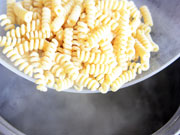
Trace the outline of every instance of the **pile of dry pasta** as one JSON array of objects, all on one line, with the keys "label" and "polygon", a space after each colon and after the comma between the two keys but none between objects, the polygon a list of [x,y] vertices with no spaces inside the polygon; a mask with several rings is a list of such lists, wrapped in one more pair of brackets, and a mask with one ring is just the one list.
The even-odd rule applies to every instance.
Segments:
[{"label": "pile of dry pasta", "polygon": [[119,0],[26,0],[18,2],[15,0],[7,0],[7,14],[0,15],[0,24],[7,31],[5,36],[0,36],[0,46],[4,48],[2,52],[18,67],[18,69],[36,80],[37,89],[41,91],[47,91],[47,86],[54,88],[58,91],[60,91],[71,88],[72,86],[80,92],[85,87],[93,91],[99,90],[102,93],[106,93],[110,90],[114,92],[118,90],[122,85],[132,80],[143,71],[149,70],[150,52],[157,52],[159,49],[158,45],[153,41],[150,34],[153,23],[149,9],[145,6],[140,7],[139,11],[133,1],[123,0],[117,1]]}]

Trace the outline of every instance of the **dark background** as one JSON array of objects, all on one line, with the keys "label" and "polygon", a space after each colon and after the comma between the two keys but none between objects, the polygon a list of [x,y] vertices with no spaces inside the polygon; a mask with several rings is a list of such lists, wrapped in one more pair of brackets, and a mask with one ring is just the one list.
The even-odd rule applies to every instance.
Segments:
[{"label": "dark background", "polygon": [[176,111],[180,103],[180,59],[156,75],[142,82],[130,87],[123,89],[116,93],[108,93],[107,95],[97,94],[86,94],[58,93],[53,90],[49,90],[46,94],[35,90],[35,85],[32,83],[18,76],[1,66],[0,67],[0,115],[21,131],[30,135],[104,135],[148,135],[155,132],[165,124],[173,115]]}]

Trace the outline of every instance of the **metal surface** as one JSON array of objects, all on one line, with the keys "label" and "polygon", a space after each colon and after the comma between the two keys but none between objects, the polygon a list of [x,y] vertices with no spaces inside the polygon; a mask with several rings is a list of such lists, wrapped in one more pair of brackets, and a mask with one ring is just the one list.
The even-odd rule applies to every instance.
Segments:
[{"label": "metal surface", "polygon": [[[180,27],[180,13],[179,15],[180,9],[180,1],[178,0],[174,0],[170,2],[168,1],[170,0],[143,0],[145,1],[134,0],[135,2],[138,6],[143,5],[145,4],[149,6],[150,10],[151,10],[154,21],[154,26],[152,30],[152,36],[154,40],[154,41],[158,43],[160,47],[160,52],[158,53],[154,53],[152,54],[151,65],[151,69],[148,71],[139,76],[134,80],[130,82],[122,87],[126,87],[132,85],[150,77],[163,69],[170,64],[180,56],[180,37],[180,31],[178,30]],[[25,75],[16,69],[12,64],[5,56],[0,53],[0,63],[10,70],[23,77],[29,80],[34,82],[34,80]],[[0,9],[0,14],[5,13],[6,2],[5,1],[7,0],[1,0]],[[69,92],[78,92],[73,89],[70,89],[66,91]],[[93,93],[90,91],[82,91],[85,93]],[[1,35],[4,34],[0,28],[1,34]]]},{"label": "metal surface", "polygon": [[[27,135],[63,135],[95,135],[99,134],[108,135],[133,135],[131,134],[140,135],[148,135],[160,129],[175,113],[180,103],[180,75],[180,61],[178,61],[165,70],[161,72],[157,75],[145,81],[131,87],[126,88],[116,93],[108,93],[107,95],[97,94],[82,94],[64,93],[66,92],[58,93],[54,91],[49,91],[48,93],[44,93],[37,91],[32,87],[33,83],[15,75],[15,74],[0,66],[0,74],[2,75],[0,83],[0,115],[12,125]],[[179,110],[169,123],[157,133],[154,135],[170,135],[167,133],[177,133],[179,126]]]}]

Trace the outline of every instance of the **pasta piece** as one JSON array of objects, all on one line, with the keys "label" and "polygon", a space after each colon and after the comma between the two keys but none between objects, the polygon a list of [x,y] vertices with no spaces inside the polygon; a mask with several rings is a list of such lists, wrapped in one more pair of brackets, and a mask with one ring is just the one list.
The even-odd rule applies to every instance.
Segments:
[{"label": "pasta piece", "polygon": [[93,29],[94,27],[95,17],[96,11],[95,4],[94,0],[86,0],[85,4],[87,16],[87,23],[89,28]]},{"label": "pasta piece", "polygon": [[42,62],[41,60],[42,66],[42,68],[45,70],[50,70],[50,68],[51,68],[53,63],[52,63],[55,57],[55,53],[58,45],[58,43],[56,39],[53,39],[51,43],[50,41],[48,47],[47,45],[47,50],[45,52],[43,57],[42,58]]},{"label": "pasta piece", "polygon": [[136,74],[135,70],[129,70],[125,72],[119,77],[111,84],[111,90],[114,92],[116,92],[121,86],[127,82],[132,80],[135,79],[136,75]]},{"label": "pasta piece", "polygon": [[43,38],[41,39],[50,38],[51,34],[50,32],[45,32],[47,33],[40,31],[32,31],[28,33],[26,33],[26,38],[30,40],[31,39],[40,39]]},{"label": "pasta piece", "polygon": [[30,23],[32,21],[32,17],[33,13],[32,12],[27,10],[24,8],[23,7],[21,3],[19,1],[18,3],[14,3],[14,8],[13,8],[16,15],[17,16],[22,20],[28,23]]},{"label": "pasta piece", "polygon": [[37,90],[39,90],[43,92],[47,92],[46,82],[43,69],[39,67],[37,68],[36,68],[33,70],[34,74],[34,78],[36,79],[35,83],[37,84],[37,88],[36,86]]},{"label": "pasta piece", "polygon": [[142,6],[140,9],[140,11],[144,19],[144,23],[149,26],[153,26],[153,22],[151,14],[147,6]]},{"label": "pasta piece", "polygon": [[11,21],[12,24],[15,24],[15,16],[13,8],[13,4],[17,1],[15,0],[7,0],[7,16]]},{"label": "pasta piece", "polygon": [[57,64],[56,64],[52,66],[51,71],[54,75],[56,77],[62,76],[61,75],[63,71],[63,68]]},{"label": "pasta piece", "polygon": [[48,87],[53,87],[55,84],[55,79],[53,74],[49,71],[45,71],[44,76],[45,76],[45,80]]},{"label": "pasta piece", "polygon": [[100,86],[98,82],[94,79],[91,78],[86,75],[82,74],[80,74],[77,79],[76,81],[79,86],[88,87],[86,88],[93,90],[91,91],[96,91],[99,87]]},{"label": "pasta piece", "polygon": [[148,60],[150,58],[150,54],[141,43],[137,40],[136,39],[135,47],[136,51],[141,58],[141,59],[146,60]]},{"label": "pasta piece", "polygon": [[110,31],[110,27],[106,26],[101,26],[103,27],[98,28],[96,31],[91,34],[88,40],[88,47],[92,48],[95,47],[96,43],[97,43],[102,40],[102,39],[106,37],[107,33],[111,32]]},{"label": "pasta piece", "polygon": [[22,39],[20,38],[14,38],[3,36],[2,38],[0,35],[0,47],[7,46],[12,46],[13,47],[22,42]]},{"label": "pasta piece", "polygon": [[4,30],[5,28],[5,32],[6,31],[16,28],[15,27],[14,23],[13,25],[10,19],[5,15],[1,15],[0,18],[0,24],[2,27],[5,26]]},{"label": "pasta piece", "polygon": [[87,39],[87,36],[89,35],[87,35],[89,31],[88,25],[82,21],[79,21],[76,26],[74,31],[74,35],[78,36],[77,37],[76,39],[80,39],[78,40],[83,39]]},{"label": "pasta piece", "polygon": [[102,65],[98,64],[87,64],[86,63],[85,68],[83,73],[96,76],[100,74],[107,74],[111,72],[112,72],[112,68],[114,68],[110,65],[104,65],[100,64]]},{"label": "pasta piece", "polygon": [[99,87],[100,92],[105,94],[106,93],[107,93],[110,88],[111,83],[117,79],[122,73],[122,68],[120,67],[115,67],[111,73],[104,76],[106,77],[104,77],[105,79],[100,88]]},{"label": "pasta piece", "polygon": [[73,33],[73,29],[71,28],[66,28],[64,31],[64,38],[63,43],[64,41],[63,46],[64,55],[65,54],[71,56],[72,48]]},{"label": "pasta piece", "polygon": [[23,6],[26,10],[30,10],[30,8],[32,5],[32,0],[24,0],[23,2]]},{"label": "pasta piece", "polygon": [[145,48],[147,51],[151,52],[153,49],[152,45],[148,38],[146,36],[142,31],[138,30],[136,37],[137,37],[137,38]]},{"label": "pasta piece", "polygon": [[40,28],[40,21],[39,20],[33,21],[30,23],[25,24],[27,25],[23,24],[19,27],[19,26],[14,29],[11,30],[6,33],[6,36],[9,37],[15,37],[22,38],[22,36],[23,36],[27,33],[31,31],[39,30]]},{"label": "pasta piece", "polygon": [[49,8],[48,4],[45,2],[51,2],[47,0],[33,0],[33,6],[36,8],[42,8],[44,3],[44,7],[45,6]]},{"label": "pasta piece", "polygon": [[30,53],[30,56],[29,61],[33,68],[37,68],[40,67],[40,58],[39,53],[38,53],[35,51],[34,51]]},{"label": "pasta piece", "polygon": [[48,8],[44,7],[42,10],[42,31],[45,32],[49,32],[50,30],[51,14],[51,10]]},{"label": "pasta piece", "polygon": [[34,39],[36,40],[32,39],[31,38],[30,42],[26,41],[22,43],[21,43],[14,48],[20,53],[18,54],[24,55],[26,53],[35,50],[33,51],[41,50],[42,50],[42,49],[44,45],[44,39]]},{"label": "pasta piece", "polygon": [[57,16],[60,16],[63,11],[63,8],[61,4],[61,0],[52,0],[52,6],[54,11]]},{"label": "pasta piece", "polygon": [[81,61],[85,63],[101,64],[107,64],[109,60],[109,57],[107,55],[99,53],[92,53],[85,51],[77,51],[77,58]]},{"label": "pasta piece", "polygon": [[72,87],[73,85],[73,81],[68,78],[63,80],[59,79],[56,79],[56,82],[55,87],[57,91],[60,91],[68,89]]},{"label": "pasta piece", "polygon": [[78,21],[81,14],[81,10],[82,10],[80,5],[76,5],[73,9],[69,17],[68,16],[67,25],[70,27],[74,27],[72,26],[76,25],[77,21]]}]

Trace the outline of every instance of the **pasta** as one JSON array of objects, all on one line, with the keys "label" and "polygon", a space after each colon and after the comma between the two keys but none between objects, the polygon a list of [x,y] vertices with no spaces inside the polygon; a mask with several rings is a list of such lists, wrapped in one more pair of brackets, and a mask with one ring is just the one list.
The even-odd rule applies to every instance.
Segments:
[{"label": "pasta", "polygon": [[9,29],[14,29],[15,27],[14,23],[13,25],[10,19],[5,15],[1,15],[0,18],[0,24],[2,27],[5,26],[4,30],[5,28],[5,31],[11,30]]},{"label": "pasta", "polygon": [[142,6],[140,9],[142,15],[144,19],[144,22],[146,25],[153,26],[153,22],[151,14],[147,6]]},{"label": "pasta", "polygon": [[15,0],[7,0],[7,17],[11,20],[12,24],[14,24],[16,19],[15,18],[15,14],[13,10],[13,4],[17,1]]},{"label": "pasta", "polygon": [[72,48],[73,33],[73,29],[71,28],[66,28],[64,31],[64,35],[63,46],[63,50],[64,54],[71,56]]},{"label": "pasta", "polygon": [[53,88],[57,91],[62,91],[73,87],[78,91],[82,91],[84,87],[94,91],[98,91],[104,94],[110,90],[114,92],[118,90],[124,84],[134,79],[138,75],[150,68],[150,64],[151,52],[159,52],[159,47],[153,40],[151,36],[151,27],[153,26],[153,22],[151,14],[147,6],[137,7],[133,1],[127,0],[23,0],[20,2],[16,2],[16,0],[7,0],[7,14],[0,15],[0,24],[6,32],[6,36],[0,36],[0,47],[2,47],[2,53],[10,59],[19,70],[34,78],[38,90],[44,92],[48,91],[47,87]]},{"label": "pasta", "polygon": [[50,27],[51,15],[51,10],[48,8],[44,7],[42,10],[42,31],[45,32],[49,32],[50,31]]},{"label": "pasta", "polygon": [[24,6],[20,3],[22,2],[16,2],[18,3],[14,3],[13,10],[14,8],[14,12],[16,15],[17,16],[22,20],[23,20],[28,23],[31,22],[32,18],[33,12],[29,11],[22,7]]}]

